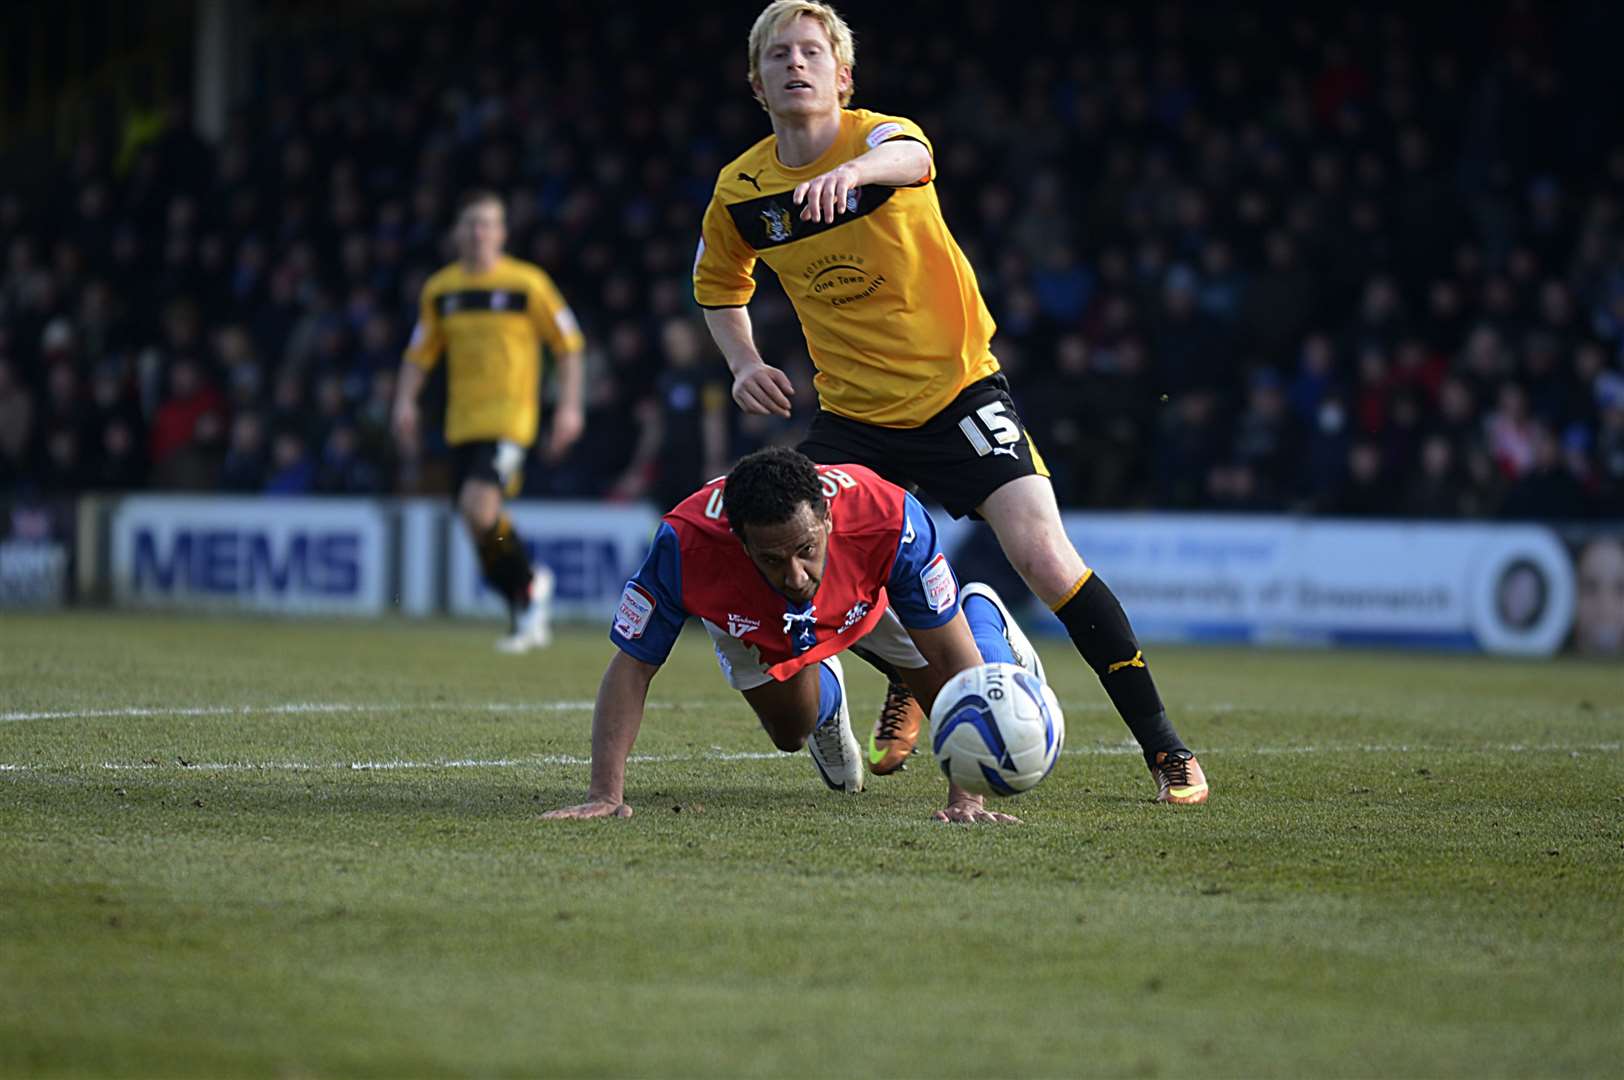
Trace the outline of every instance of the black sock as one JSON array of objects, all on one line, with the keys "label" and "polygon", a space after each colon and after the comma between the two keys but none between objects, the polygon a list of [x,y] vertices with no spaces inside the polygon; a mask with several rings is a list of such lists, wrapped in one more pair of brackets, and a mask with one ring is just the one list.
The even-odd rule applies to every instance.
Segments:
[{"label": "black sock", "polygon": [[480,538],[476,546],[484,577],[488,584],[506,599],[511,610],[517,611],[528,605],[532,569],[526,552],[516,533],[508,516],[503,514],[486,534]]},{"label": "black sock", "polygon": [[1153,762],[1156,753],[1186,750],[1169,719],[1127,617],[1116,597],[1098,576],[1090,573],[1082,585],[1055,611],[1085,661],[1095,671],[1112,702],[1141,747],[1147,763]]}]

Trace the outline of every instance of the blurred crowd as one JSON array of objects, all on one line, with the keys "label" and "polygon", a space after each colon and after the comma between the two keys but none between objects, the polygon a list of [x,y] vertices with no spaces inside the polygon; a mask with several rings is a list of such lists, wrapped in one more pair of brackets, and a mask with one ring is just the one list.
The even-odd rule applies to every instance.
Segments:
[{"label": "blurred crowd", "polygon": [[[988,4],[848,5],[858,39],[855,105],[913,116],[934,140],[943,210],[976,269],[999,329],[994,346],[1067,506],[1565,519],[1624,514],[1624,110],[1611,80],[1608,5],[1514,2],[1484,7],[1035,6],[1018,21]],[[744,81],[744,40],[757,5],[714,5],[694,14],[646,5],[510,6],[476,17],[411,10],[259,46],[250,94],[217,144],[195,136],[182,100],[153,139],[81,142],[43,190],[0,190],[0,494],[150,488],[293,494],[442,490],[444,447],[432,433],[423,459],[402,459],[387,433],[394,376],[424,278],[452,258],[446,237],[456,195],[478,184],[507,195],[511,252],[550,271],[589,337],[587,435],[560,467],[529,469],[527,494],[675,500],[751,447],[796,439],[815,403],[803,339],[768,270],[752,311],[763,352],[801,387],[791,421],[741,416],[692,300],[688,276],[700,218],[720,166],[769,131]]]}]

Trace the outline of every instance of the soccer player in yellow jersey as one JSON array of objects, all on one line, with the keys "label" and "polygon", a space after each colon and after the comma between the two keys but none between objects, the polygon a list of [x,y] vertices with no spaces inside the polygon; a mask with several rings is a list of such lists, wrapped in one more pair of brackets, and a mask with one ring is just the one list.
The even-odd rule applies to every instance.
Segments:
[{"label": "soccer player in yellow jersey", "polygon": [[558,367],[558,402],[543,454],[545,461],[556,461],[583,432],[582,337],[573,315],[547,274],[535,265],[502,254],[506,233],[503,203],[495,194],[478,190],[461,199],[454,234],[459,259],[428,278],[421,293],[419,318],[401,366],[393,418],[396,435],[406,453],[415,453],[419,424],[417,397],[443,351],[449,364],[446,438],[453,452],[456,503],[477,551],[486,582],[508,601],[512,632],[497,644],[502,651],[519,654],[550,642],[549,606],[553,589],[552,573],[545,565],[533,568],[502,503],[522,487],[522,464],[537,435],[541,370],[540,347],[545,343]]},{"label": "soccer player in yellow jersey", "polygon": [[[850,108],[855,57],[851,32],[833,8],[813,0],[774,0],[758,17],[749,36],[749,82],[771,121],[772,133],[722,170],[705,216],[693,271],[695,297],[734,377],[733,398],[747,413],[788,415],[792,385],[783,372],[766,364],[755,346],[748,311],[758,258],[775,270],[801,322],[816,373],[819,408],[801,450],[818,463],[860,462],[899,484],[925,489],[957,517],[976,514],[990,523],[1013,566],[1060,620],[1140,744],[1163,803],[1202,803],[1209,793],[1203,770],[1173,729],[1121,603],[1082,560],[1064,530],[1046,467],[1021,422],[989,344],[995,329],[972,269],[947,228],[934,190],[935,166],[930,140],[912,120]],[[882,773],[901,767],[916,743],[921,715],[894,677],[888,705],[870,742],[870,766]]]}]

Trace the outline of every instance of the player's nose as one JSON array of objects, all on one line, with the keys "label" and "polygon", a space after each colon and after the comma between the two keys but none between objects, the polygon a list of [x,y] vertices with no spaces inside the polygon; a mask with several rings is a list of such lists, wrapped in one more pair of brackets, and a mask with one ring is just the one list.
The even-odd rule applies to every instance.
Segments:
[{"label": "player's nose", "polygon": [[805,593],[812,580],[807,568],[797,561],[792,561],[789,567],[786,579],[786,586],[788,590],[797,593]]}]

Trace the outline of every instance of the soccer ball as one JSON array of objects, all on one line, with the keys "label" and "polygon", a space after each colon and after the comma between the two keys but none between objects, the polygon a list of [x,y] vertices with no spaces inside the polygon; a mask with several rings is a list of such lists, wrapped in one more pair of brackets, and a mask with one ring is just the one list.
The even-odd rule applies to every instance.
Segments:
[{"label": "soccer ball", "polygon": [[1064,741],[1064,721],[1060,705],[1050,688],[1035,676],[1013,663],[992,663],[966,669],[949,680],[940,691],[931,710],[931,748],[943,773],[955,784],[975,793],[1008,796],[1029,790],[1050,773],[1059,755]]}]

